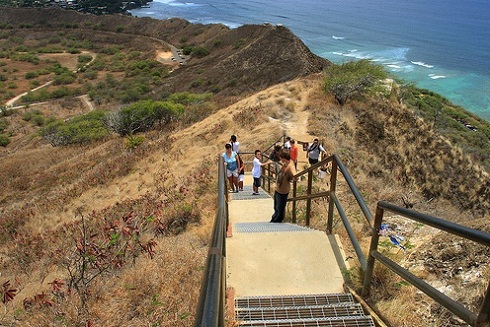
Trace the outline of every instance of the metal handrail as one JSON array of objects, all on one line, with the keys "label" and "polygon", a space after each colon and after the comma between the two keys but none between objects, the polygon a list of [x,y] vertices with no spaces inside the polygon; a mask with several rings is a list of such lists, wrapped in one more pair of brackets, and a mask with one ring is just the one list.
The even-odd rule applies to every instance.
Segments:
[{"label": "metal handrail", "polygon": [[380,201],[377,206],[367,266],[363,280],[363,285],[362,296],[368,296],[369,294],[375,260],[377,260],[384,265],[426,294],[437,302],[442,305],[472,326],[479,326],[483,324],[487,324],[490,320],[490,282],[482,305],[479,311],[478,315],[465,308],[462,304],[450,298],[410,272],[377,251],[379,239],[379,233],[383,219],[384,211],[386,210],[412,220],[422,223],[463,238],[477,242],[485,246],[490,247],[490,234],[435,217],[397,206],[388,202]]},{"label": "metal handrail", "polygon": [[226,180],[224,164],[224,159],[220,156],[218,162],[218,208],[214,224],[212,238],[207,260],[206,267],[197,308],[195,324],[196,327],[222,327],[225,325],[224,318],[225,314],[226,268],[225,262],[226,252],[225,242],[226,238],[226,232],[228,224],[228,210]]},{"label": "metal handrail", "polygon": [[[367,266],[367,261],[355,233],[335,192],[336,190],[338,171],[341,172],[351,191],[360,207],[369,226],[371,226],[373,219],[370,211],[347,169],[338,156],[334,154],[296,174],[293,183],[292,197],[286,201],[292,202],[292,221],[296,224],[296,207],[298,201],[306,200],[306,212],[305,223],[308,227],[310,223],[310,218],[311,201],[316,198],[325,197],[329,198],[327,226],[327,232],[331,234],[333,229],[333,223],[334,207],[338,212],[349,237],[350,241],[353,246],[362,269],[365,270]],[[325,192],[312,193],[313,172],[317,169],[331,162],[332,168],[330,179],[330,184],[329,191]],[[297,189],[298,181],[302,175],[307,175],[307,195],[297,196]]]},{"label": "metal handrail", "polygon": [[[377,251],[379,236],[379,231],[382,223],[384,211],[387,210],[413,220],[485,245],[490,247],[490,234],[476,230],[431,216],[410,210],[382,201],[377,204],[376,215],[374,219],[369,209],[361,195],[347,169],[338,156],[335,154],[296,174],[293,183],[293,196],[287,200],[293,204],[293,223],[296,219],[296,201],[307,201],[307,217],[306,222],[309,226],[309,213],[311,206],[311,200],[320,197],[329,197],[327,232],[332,234],[334,210],[336,207],[364,272],[362,295],[366,298],[369,294],[375,260],[384,265],[471,325],[476,326],[482,326],[490,323],[490,282],[487,288],[483,303],[478,314],[473,313],[461,304],[440,292],[399,265]],[[218,209],[213,230],[213,236],[208,255],[206,270],[203,280],[196,316],[195,327],[223,327],[225,312],[226,268],[224,262],[226,255],[225,242],[228,223],[228,212],[226,179],[223,159],[221,156],[218,165]],[[337,175],[340,170],[342,174],[372,230],[372,237],[367,261],[364,257],[363,252],[348,219],[336,194]],[[329,190],[312,194],[313,171],[329,162],[332,166]],[[297,195],[297,181],[299,177],[307,174],[307,195]],[[269,183],[270,192],[270,183],[274,176],[273,168],[264,169],[268,176],[263,176]]]}]

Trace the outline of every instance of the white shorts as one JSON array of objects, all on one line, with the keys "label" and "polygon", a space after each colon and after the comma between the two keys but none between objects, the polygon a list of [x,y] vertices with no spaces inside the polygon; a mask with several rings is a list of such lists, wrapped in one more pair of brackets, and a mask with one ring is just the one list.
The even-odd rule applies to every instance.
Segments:
[{"label": "white shorts", "polygon": [[244,174],[240,174],[238,177],[238,181],[241,182],[245,181],[244,180]]},{"label": "white shorts", "polygon": [[233,177],[231,176],[238,177],[238,169],[236,169],[232,171],[233,170],[226,169],[227,178],[228,177]]}]

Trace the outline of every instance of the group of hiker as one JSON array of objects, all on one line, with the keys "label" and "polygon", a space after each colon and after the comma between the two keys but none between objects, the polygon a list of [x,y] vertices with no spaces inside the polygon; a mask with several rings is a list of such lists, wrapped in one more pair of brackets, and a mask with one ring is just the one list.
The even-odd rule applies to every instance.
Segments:
[{"label": "group of hiker", "polygon": [[[266,162],[262,162],[262,154],[261,150],[255,150],[254,155],[252,172],[253,182],[253,191],[252,195],[259,195],[259,189],[261,185],[261,166],[272,164],[275,166],[276,177],[277,176],[274,195],[274,213],[271,220],[272,223],[278,223],[283,222],[286,203],[290,189],[290,184],[293,180],[297,170],[298,154],[299,150],[294,139],[290,137],[286,137],[283,145],[275,144]],[[237,140],[236,135],[232,135],[229,140],[225,145],[225,151],[222,155],[226,169],[226,173],[230,186],[229,192],[236,193],[243,191],[244,171],[244,163],[239,154],[240,143]],[[310,165],[318,163],[322,153],[327,153],[316,137],[313,142],[309,145],[302,142],[304,151],[306,149],[306,157]]]}]

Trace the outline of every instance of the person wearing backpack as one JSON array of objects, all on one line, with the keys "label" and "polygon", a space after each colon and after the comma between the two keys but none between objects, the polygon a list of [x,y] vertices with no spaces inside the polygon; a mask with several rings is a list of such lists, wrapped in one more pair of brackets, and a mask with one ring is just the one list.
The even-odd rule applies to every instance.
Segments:
[{"label": "person wearing backpack", "polygon": [[319,142],[320,141],[316,138],[315,138],[312,144],[308,147],[306,157],[307,158],[310,165],[313,165],[319,162],[320,154],[322,153],[326,154],[325,150]]},{"label": "person wearing backpack", "polygon": [[233,135],[231,135],[229,143],[232,145],[232,151],[237,152],[235,153],[239,154],[240,142],[237,141],[237,137],[234,133]]}]

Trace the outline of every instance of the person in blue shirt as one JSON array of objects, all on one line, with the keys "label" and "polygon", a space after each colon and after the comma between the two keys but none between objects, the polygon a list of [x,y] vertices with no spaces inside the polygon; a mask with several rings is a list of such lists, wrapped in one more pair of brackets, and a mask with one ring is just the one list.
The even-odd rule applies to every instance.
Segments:
[{"label": "person in blue shirt", "polygon": [[239,192],[238,177],[239,169],[239,165],[238,154],[232,150],[232,145],[229,143],[225,143],[225,152],[221,155],[224,159],[224,163],[226,167],[226,173],[230,186],[230,192]]}]

